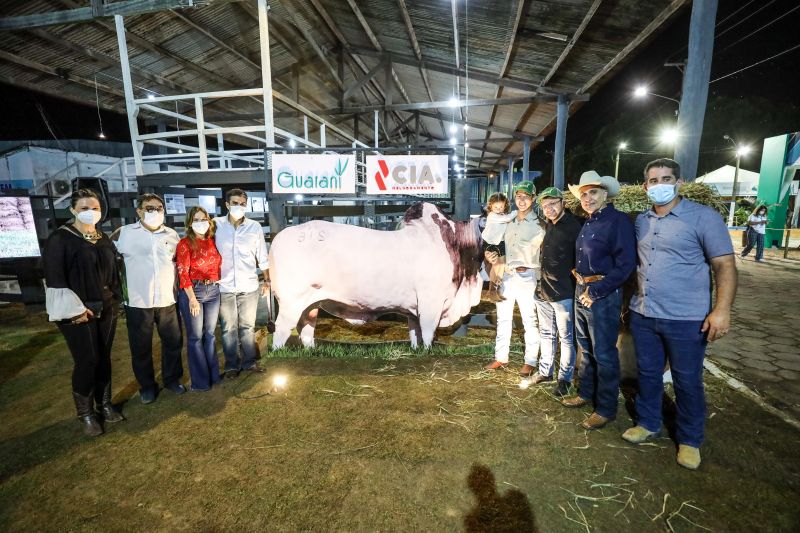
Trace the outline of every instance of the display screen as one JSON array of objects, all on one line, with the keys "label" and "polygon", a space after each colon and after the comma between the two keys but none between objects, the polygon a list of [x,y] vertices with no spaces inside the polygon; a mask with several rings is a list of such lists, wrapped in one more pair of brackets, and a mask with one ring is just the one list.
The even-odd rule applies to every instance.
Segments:
[{"label": "display screen", "polygon": [[31,257],[39,257],[41,254],[34,222],[30,199],[28,197],[0,196],[0,259]]}]

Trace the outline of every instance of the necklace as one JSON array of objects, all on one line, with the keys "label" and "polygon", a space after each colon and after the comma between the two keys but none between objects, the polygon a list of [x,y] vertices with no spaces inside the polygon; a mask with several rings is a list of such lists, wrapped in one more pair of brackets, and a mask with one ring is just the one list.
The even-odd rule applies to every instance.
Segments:
[{"label": "necklace", "polygon": [[101,239],[102,235],[99,231],[89,232],[91,233],[85,233],[78,228],[78,227],[74,225],[68,226],[73,232],[82,236],[85,240],[90,241],[96,241]]}]

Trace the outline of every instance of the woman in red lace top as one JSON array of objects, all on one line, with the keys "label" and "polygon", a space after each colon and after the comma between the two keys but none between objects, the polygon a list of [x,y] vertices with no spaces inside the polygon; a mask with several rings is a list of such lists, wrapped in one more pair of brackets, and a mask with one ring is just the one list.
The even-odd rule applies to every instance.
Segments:
[{"label": "woman in red lace top", "polygon": [[215,330],[219,313],[220,303],[219,286],[221,257],[216,248],[214,240],[215,224],[204,208],[197,206],[191,208],[186,218],[186,235],[178,244],[176,254],[180,288],[178,302],[181,313],[186,324],[188,359],[193,391],[206,391],[220,382],[219,364],[215,346]]}]

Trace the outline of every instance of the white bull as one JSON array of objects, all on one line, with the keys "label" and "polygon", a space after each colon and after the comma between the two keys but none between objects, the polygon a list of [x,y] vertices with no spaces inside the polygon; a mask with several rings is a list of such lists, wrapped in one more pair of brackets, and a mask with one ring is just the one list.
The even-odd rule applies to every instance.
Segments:
[{"label": "white bull", "polygon": [[420,340],[425,347],[430,347],[437,326],[447,327],[457,321],[479,302],[482,282],[478,274],[480,251],[477,233],[470,223],[450,221],[434,204],[418,203],[409,208],[404,217],[404,226],[396,231],[380,231],[322,221],[314,221],[284,229],[274,239],[269,254],[271,285],[280,306],[272,348],[281,348],[296,326],[304,346],[312,348],[318,307],[353,324],[362,324],[386,313],[401,313],[408,317],[411,346],[416,348]]}]

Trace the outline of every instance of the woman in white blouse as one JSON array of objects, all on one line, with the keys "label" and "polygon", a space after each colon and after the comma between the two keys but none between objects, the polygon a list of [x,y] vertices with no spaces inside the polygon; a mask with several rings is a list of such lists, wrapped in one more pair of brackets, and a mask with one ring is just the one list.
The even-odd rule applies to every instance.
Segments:
[{"label": "woman in white blouse", "polygon": [[748,243],[741,253],[742,258],[747,256],[754,246],[756,248],[755,262],[763,262],[764,245],[767,219],[767,208],[764,204],[756,207],[748,218],[747,223]]},{"label": "woman in white blouse", "polygon": [[108,237],[95,226],[102,217],[99,197],[93,190],[79,189],[72,194],[70,210],[74,216],[74,221],[59,228],[49,237],[43,254],[46,283],[46,306],[50,321],[55,322],[64,336],[74,361],[72,380],[73,397],[79,420],[87,437],[101,435],[103,430],[94,408],[95,402],[102,419],[107,423],[124,420],[121,414],[114,409],[111,402],[111,362],[110,357],[117,321],[117,308],[121,299],[120,282],[114,246]]}]

